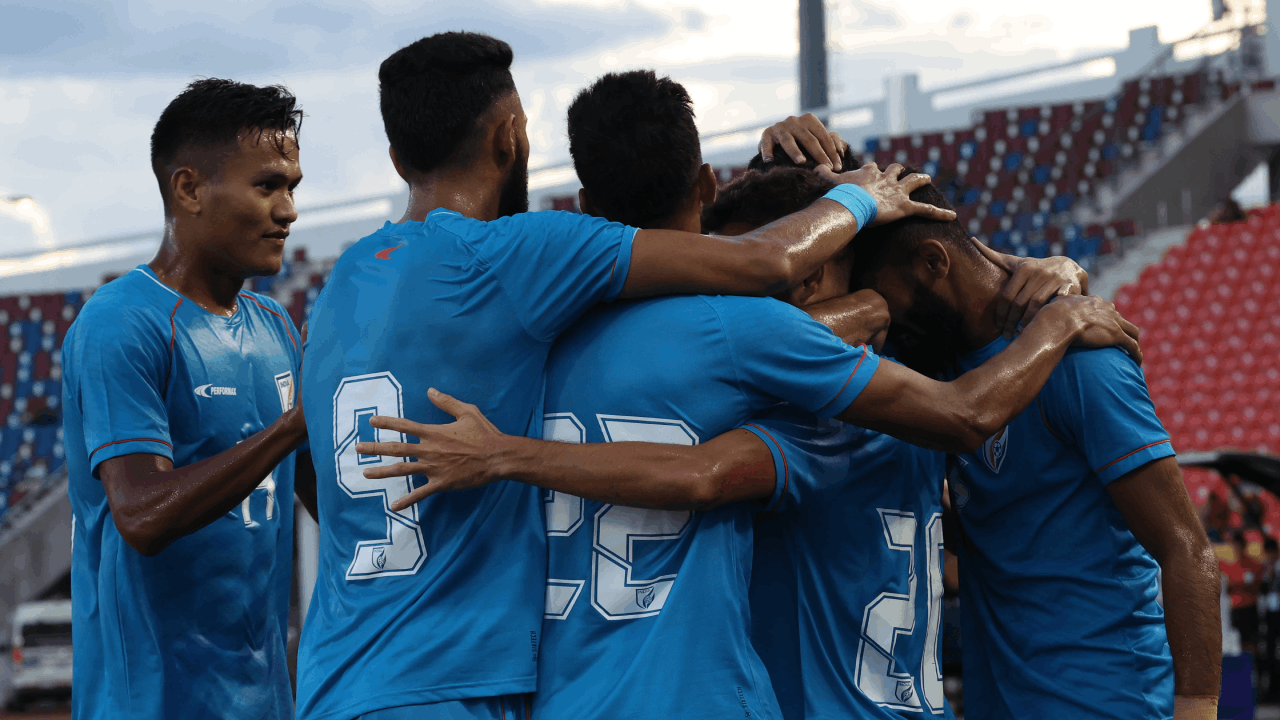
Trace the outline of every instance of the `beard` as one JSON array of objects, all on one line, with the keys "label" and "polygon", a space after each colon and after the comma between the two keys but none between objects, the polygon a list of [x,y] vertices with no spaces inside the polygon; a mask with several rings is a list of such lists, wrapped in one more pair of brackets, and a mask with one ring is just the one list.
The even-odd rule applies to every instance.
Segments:
[{"label": "beard", "polygon": [[512,167],[503,185],[499,199],[498,217],[505,217],[529,211],[528,166],[528,162],[526,158],[516,162]]},{"label": "beard", "polygon": [[915,280],[914,302],[903,318],[914,327],[908,328],[900,324],[891,325],[888,335],[888,341],[894,349],[896,359],[908,367],[928,377],[936,378],[958,374],[959,358],[966,350],[963,328],[963,319],[959,311],[950,306],[934,291]]}]

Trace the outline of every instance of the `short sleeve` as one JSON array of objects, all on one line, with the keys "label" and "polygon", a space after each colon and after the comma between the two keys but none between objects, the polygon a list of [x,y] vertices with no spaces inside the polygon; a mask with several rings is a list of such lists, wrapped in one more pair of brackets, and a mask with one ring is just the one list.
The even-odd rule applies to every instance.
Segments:
[{"label": "short sleeve", "polygon": [[878,366],[879,358],[865,346],[853,347],[843,342],[829,329],[798,309],[780,301],[768,299],[722,297],[714,299],[713,305],[720,316],[743,392],[756,395],[757,406],[766,407],[771,403],[759,403],[766,398],[792,403],[823,418],[831,418],[847,408],[866,386]]},{"label": "short sleeve", "polygon": [[164,386],[170,365],[168,332],[162,334],[157,326],[139,313],[126,313],[101,323],[85,313],[76,321],[84,324],[82,332],[77,333],[68,365],[74,369],[75,394],[78,399],[89,466],[96,477],[96,467],[105,460],[129,454],[146,453],[174,459],[164,396]]},{"label": "short sleeve", "polygon": [[774,491],[765,507],[767,511],[779,512],[791,510],[810,502],[816,491],[830,482],[831,478],[844,478],[849,475],[848,434],[860,431],[834,420],[822,420],[793,406],[783,405],[750,421],[742,427],[757,436],[769,449],[773,457],[776,478]]},{"label": "short sleeve", "polygon": [[1141,370],[1127,354],[1114,347],[1088,350],[1072,350],[1063,360],[1038,401],[1049,428],[1067,442],[1075,444],[1084,455],[1090,467],[1105,485],[1150,462],[1175,454],[1169,437],[1157,415]]},{"label": "short sleeve", "polygon": [[487,223],[479,250],[510,297],[525,328],[534,338],[547,342],[552,341],[593,306],[616,299],[628,275],[635,228],[591,216],[564,212],[536,212],[514,215]]}]

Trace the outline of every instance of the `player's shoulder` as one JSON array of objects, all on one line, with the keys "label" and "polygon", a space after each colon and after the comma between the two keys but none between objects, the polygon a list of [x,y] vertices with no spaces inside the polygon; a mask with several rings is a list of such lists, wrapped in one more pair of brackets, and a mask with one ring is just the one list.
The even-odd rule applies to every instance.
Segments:
[{"label": "player's shoulder", "polygon": [[96,334],[117,334],[122,330],[136,330],[140,328],[162,325],[168,327],[169,317],[184,298],[174,290],[164,285],[148,273],[139,268],[126,273],[96,290],[86,302],[78,314],[74,327],[80,332],[92,331]]},{"label": "player's shoulder", "polygon": [[517,237],[541,237],[549,240],[566,239],[585,233],[591,233],[614,225],[620,230],[626,226],[594,216],[564,211],[542,211],[518,213],[487,221],[467,217],[455,211],[444,209],[437,209],[429,213],[423,223],[424,228],[452,233],[471,243],[482,243],[490,240]]},{"label": "player's shoulder", "polygon": [[1075,347],[1069,348],[1058,365],[1055,374],[1069,378],[1084,380],[1112,377],[1141,376],[1141,369],[1131,357],[1118,347],[1091,348]]},{"label": "player's shoulder", "polygon": [[722,317],[755,319],[765,322],[773,320],[814,322],[810,316],[802,310],[785,302],[769,297],[760,297],[725,295],[716,296],[699,296]]}]

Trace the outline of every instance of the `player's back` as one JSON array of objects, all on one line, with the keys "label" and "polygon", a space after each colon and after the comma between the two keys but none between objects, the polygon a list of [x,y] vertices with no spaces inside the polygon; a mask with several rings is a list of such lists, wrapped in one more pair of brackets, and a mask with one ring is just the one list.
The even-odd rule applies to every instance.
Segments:
[{"label": "player's back", "polygon": [[[751,570],[751,529],[757,505],[733,504],[702,512],[635,509],[550,492],[545,494],[550,562],[545,625],[533,716],[587,718],[778,718],[778,711],[764,668],[750,644],[746,590]],[[649,300],[603,308],[584,319],[555,346],[549,366],[544,438],[568,442],[640,441],[696,444],[741,425],[756,412],[789,397],[812,407],[843,409],[874,371],[874,357],[847,346],[801,312],[776,300],[698,296]]]},{"label": "player's back", "polygon": [[785,455],[790,476],[775,511],[757,523],[751,594],[754,643],[769,670],[786,720],[953,717],[943,693],[940,659],[943,453],[923,449],[887,435],[820,418],[786,405],[751,421],[775,441],[774,450]]},{"label": "player's back", "polygon": [[311,314],[303,387],[304,403],[317,473],[321,547],[319,577],[299,652],[299,717],[348,719],[381,708],[533,691],[546,558],[540,506],[536,489],[506,480],[477,490],[435,495],[398,513],[388,507],[424,477],[365,480],[362,470],[391,460],[357,455],[357,440],[401,438],[367,425],[375,413],[441,423],[450,419],[426,399],[430,386],[476,403],[504,433],[538,435],[543,397],[543,370],[552,339],[590,306],[617,295],[626,275],[633,229],[565,212],[524,214],[485,223],[436,209],[423,221],[386,226],[343,253]]},{"label": "player's back", "polygon": [[129,546],[115,526],[97,465],[124,454],[147,453],[171,458],[174,467],[185,467],[216,455],[274,422],[293,403],[292,388],[301,353],[291,324],[276,301],[247,291],[239,294],[239,308],[232,317],[215,316],[161,283],[147,266],[141,266],[100,289],[85,306],[64,341],[64,425],[75,536],[72,571],[76,678],[72,713],[78,718],[291,718],[293,711],[286,648],[293,545],[294,458],[288,456],[242,504],[195,532],[175,540],[154,556],[144,556]]},{"label": "player's back", "polygon": [[[976,453],[960,456],[948,477],[963,541],[958,543],[966,694],[979,689],[967,706],[993,718],[1023,717],[1034,711],[1047,717],[1162,718],[1172,714],[1172,667],[1158,595],[1158,565],[1135,538],[1106,490],[1107,484],[1149,462],[1171,455],[1173,450],[1151,404],[1140,368],[1118,349],[1070,349],[1033,403]],[[961,360],[963,369],[974,367],[1008,346],[1001,338]]]}]

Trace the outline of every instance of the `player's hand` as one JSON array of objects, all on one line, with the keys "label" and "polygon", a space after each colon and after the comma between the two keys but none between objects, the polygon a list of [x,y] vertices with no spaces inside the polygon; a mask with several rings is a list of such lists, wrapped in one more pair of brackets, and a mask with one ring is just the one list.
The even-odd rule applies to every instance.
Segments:
[{"label": "player's hand", "polygon": [[364,477],[374,479],[420,474],[428,477],[427,484],[392,502],[391,509],[398,512],[428,496],[442,491],[468,489],[482,486],[498,478],[491,470],[491,461],[505,436],[476,407],[431,388],[427,396],[437,407],[455,417],[456,421],[447,425],[428,425],[400,418],[373,415],[369,421],[371,426],[403,433],[419,438],[419,443],[382,442],[358,443],[357,450],[360,454],[416,458],[411,462],[402,462],[364,470]]},{"label": "player's hand", "polygon": [[1072,345],[1095,348],[1100,347],[1117,346],[1131,356],[1138,364],[1142,365],[1142,354],[1139,344],[1140,329],[1120,315],[1113,304],[1095,296],[1065,295],[1056,297],[1041,311],[1041,315],[1052,313],[1060,315],[1069,322],[1076,323],[1078,331]]},{"label": "player's hand", "polygon": [[856,170],[836,175],[829,166],[821,165],[815,171],[826,179],[837,184],[845,183],[858,185],[868,192],[877,203],[877,216],[871,226],[886,224],[910,216],[917,216],[940,221],[956,220],[956,212],[925,203],[911,200],[910,193],[931,182],[930,176],[923,173],[911,173],[899,179],[905,168],[894,162],[882,172],[875,163],[868,163]]},{"label": "player's hand", "polygon": [[772,162],[776,145],[799,166],[811,158],[818,164],[831,166],[837,173],[843,171],[842,158],[849,145],[839,134],[828,130],[818,118],[810,112],[798,117],[792,116],[771,126],[763,131],[758,148],[763,160]]},{"label": "player's hand", "polygon": [[1012,276],[999,293],[994,313],[996,324],[1006,339],[1011,339],[1021,326],[1030,322],[1044,305],[1058,295],[1086,294],[1088,275],[1076,262],[1066,257],[1055,257],[1039,259],[1021,258],[1000,253],[982,243],[974,236],[971,240],[985,258]]}]

